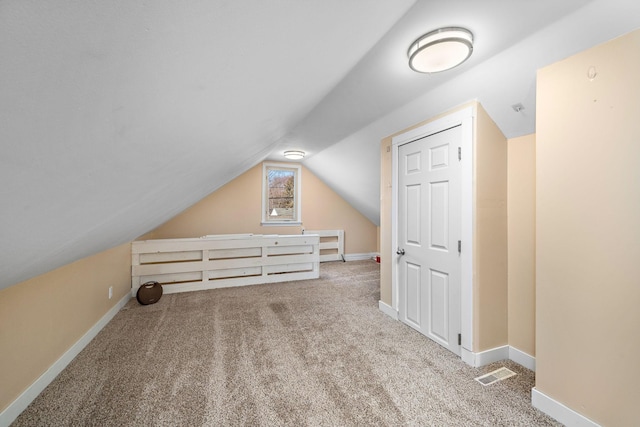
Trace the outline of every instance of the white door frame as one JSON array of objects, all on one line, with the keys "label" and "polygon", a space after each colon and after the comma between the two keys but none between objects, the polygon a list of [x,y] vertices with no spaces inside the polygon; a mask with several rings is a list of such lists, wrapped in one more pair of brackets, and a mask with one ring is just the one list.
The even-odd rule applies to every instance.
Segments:
[{"label": "white door frame", "polygon": [[455,126],[461,126],[461,146],[462,150],[461,163],[461,231],[462,248],[461,255],[461,321],[462,349],[473,352],[473,234],[474,226],[473,207],[475,196],[473,189],[474,182],[473,177],[473,128],[475,116],[475,107],[469,107],[399,135],[392,138],[392,194],[391,229],[392,259],[391,263],[392,273],[392,307],[397,313],[399,309],[398,258],[395,251],[398,246],[398,168],[399,146],[410,142],[445,130]]}]

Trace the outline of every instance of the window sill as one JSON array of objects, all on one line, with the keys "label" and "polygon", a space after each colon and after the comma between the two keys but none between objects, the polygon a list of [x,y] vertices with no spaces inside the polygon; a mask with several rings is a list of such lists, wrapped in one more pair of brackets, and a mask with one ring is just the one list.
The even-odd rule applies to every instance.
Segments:
[{"label": "window sill", "polygon": [[301,226],[303,222],[299,221],[283,221],[279,222],[275,221],[264,222],[265,221],[261,222],[261,226]]}]

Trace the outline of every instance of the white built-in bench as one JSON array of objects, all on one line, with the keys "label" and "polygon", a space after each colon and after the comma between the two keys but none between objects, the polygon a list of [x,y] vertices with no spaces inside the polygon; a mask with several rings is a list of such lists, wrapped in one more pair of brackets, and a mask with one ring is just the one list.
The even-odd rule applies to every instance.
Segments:
[{"label": "white built-in bench", "polygon": [[163,293],[172,293],[228,287],[319,278],[320,247],[320,235],[308,231],[301,235],[258,235],[250,234],[228,235],[212,235],[199,238],[149,240],[132,242],[132,295],[135,296],[140,286],[149,281],[156,281],[163,285]]}]

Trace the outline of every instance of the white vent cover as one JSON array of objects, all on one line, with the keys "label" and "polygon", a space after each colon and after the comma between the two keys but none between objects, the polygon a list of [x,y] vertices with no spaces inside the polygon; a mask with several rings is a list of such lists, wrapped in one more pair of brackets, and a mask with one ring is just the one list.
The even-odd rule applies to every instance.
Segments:
[{"label": "white vent cover", "polygon": [[516,375],[516,373],[510,370],[505,367],[503,367],[489,373],[476,378],[474,379],[482,384],[482,385],[487,386],[494,383]]}]

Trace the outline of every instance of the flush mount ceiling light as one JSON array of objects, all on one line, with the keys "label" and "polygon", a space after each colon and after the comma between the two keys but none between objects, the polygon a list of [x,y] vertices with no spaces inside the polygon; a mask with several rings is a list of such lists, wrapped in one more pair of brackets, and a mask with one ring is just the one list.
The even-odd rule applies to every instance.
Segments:
[{"label": "flush mount ceiling light", "polygon": [[284,153],[284,157],[291,160],[299,160],[305,157],[305,152],[303,151],[293,150],[289,150],[291,151],[285,151]]},{"label": "flush mount ceiling light", "polygon": [[424,73],[435,73],[447,70],[455,67],[459,65],[469,58],[473,50],[473,34],[466,29],[458,27],[448,27],[432,31],[422,36],[412,43],[408,51],[409,63],[410,68],[417,72]]}]

